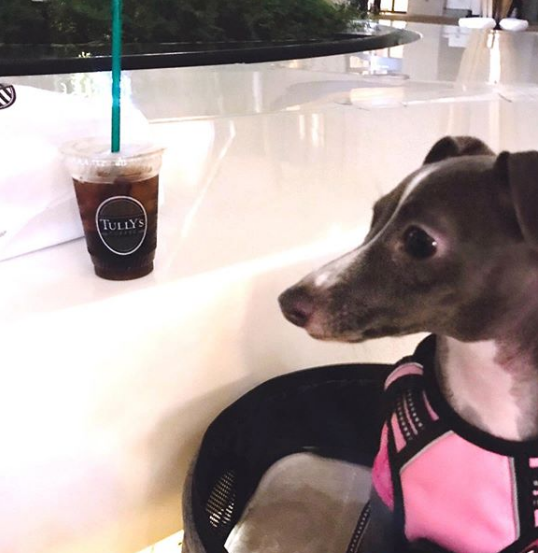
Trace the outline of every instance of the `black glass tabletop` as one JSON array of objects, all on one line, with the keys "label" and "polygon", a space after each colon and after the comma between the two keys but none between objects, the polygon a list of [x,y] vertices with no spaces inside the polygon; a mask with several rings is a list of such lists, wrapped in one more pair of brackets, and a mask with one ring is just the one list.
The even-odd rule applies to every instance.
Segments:
[{"label": "black glass tabletop", "polygon": [[[419,33],[378,25],[370,25],[356,32],[337,35],[328,39],[315,39],[304,41],[258,42],[178,43],[144,44],[125,44],[123,48],[122,67],[126,70],[227,64],[234,63],[251,63],[324,56],[371,50],[395,46],[412,42],[420,38]],[[110,44],[94,44],[46,45],[0,45],[0,76],[13,76],[105,71],[109,71],[111,67]]]}]

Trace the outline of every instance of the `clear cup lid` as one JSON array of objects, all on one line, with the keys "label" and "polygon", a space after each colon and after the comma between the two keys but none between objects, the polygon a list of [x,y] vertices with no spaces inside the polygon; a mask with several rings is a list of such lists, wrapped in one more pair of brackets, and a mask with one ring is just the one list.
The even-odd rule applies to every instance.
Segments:
[{"label": "clear cup lid", "polygon": [[64,156],[71,156],[100,159],[111,159],[140,157],[158,154],[162,154],[165,148],[150,141],[142,141],[126,142],[121,148],[120,152],[112,153],[110,149],[110,142],[103,138],[93,138],[85,138],[71,141],[65,144],[61,147],[61,151]]},{"label": "clear cup lid", "polygon": [[105,139],[92,137],[72,141],[63,145],[60,150],[63,155],[66,166],[72,177],[80,181],[97,182],[108,182],[123,177],[135,180],[142,180],[153,176],[159,173],[164,148],[151,141],[138,141],[126,142],[121,148],[120,152],[114,153],[110,152],[110,142]]}]

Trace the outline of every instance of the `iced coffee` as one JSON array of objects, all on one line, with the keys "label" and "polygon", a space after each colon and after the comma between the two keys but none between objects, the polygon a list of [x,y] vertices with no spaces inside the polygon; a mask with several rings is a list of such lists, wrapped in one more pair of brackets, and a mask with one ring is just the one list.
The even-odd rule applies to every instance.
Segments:
[{"label": "iced coffee", "polygon": [[80,140],[66,145],[63,150],[67,166],[72,176],[88,249],[97,275],[109,280],[129,280],[148,275],[153,269],[157,238],[159,173],[163,149],[150,144],[132,144],[123,147],[121,153],[111,153],[105,141],[91,140]]}]

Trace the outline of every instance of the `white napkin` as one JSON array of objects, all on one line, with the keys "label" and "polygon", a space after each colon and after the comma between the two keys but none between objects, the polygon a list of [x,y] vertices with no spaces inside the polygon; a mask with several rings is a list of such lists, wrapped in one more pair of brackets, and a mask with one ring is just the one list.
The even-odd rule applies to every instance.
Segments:
[{"label": "white napkin", "polygon": [[[37,88],[15,85],[16,101],[9,107],[0,110],[0,260],[9,258],[74,239],[83,235],[71,178],[64,167],[59,148],[66,141],[89,136],[106,136],[110,127],[110,109],[102,99],[89,99],[72,95],[46,91]],[[122,106],[122,136],[132,138],[147,137],[149,133],[149,124],[143,115],[130,104]]]},{"label": "white napkin", "polygon": [[458,22],[459,26],[462,27],[472,29],[495,29],[496,23],[494,19],[490,17],[465,17],[459,19]]},{"label": "white napkin", "polygon": [[512,31],[525,31],[529,26],[529,21],[516,18],[502,18],[499,24],[503,30]]}]

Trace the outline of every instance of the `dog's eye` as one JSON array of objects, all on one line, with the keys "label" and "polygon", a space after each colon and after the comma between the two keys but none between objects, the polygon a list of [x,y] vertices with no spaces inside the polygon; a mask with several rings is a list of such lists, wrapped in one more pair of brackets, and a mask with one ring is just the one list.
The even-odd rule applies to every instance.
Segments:
[{"label": "dog's eye", "polygon": [[437,250],[437,241],[419,227],[411,226],[406,231],[404,237],[404,245],[406,253],[417,259],[426,259],[433,256]]}]

